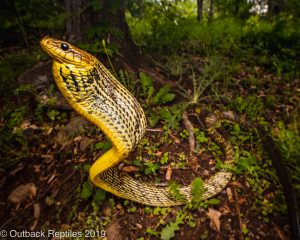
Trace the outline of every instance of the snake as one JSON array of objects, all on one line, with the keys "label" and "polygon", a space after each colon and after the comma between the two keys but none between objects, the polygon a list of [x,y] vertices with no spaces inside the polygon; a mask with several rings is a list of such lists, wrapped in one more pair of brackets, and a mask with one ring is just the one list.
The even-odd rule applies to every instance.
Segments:
[{"label": "snake", "polygon": [[[112,143],[112,147],[93,163],[89,171],[89,176],[94,185],[119,197],[146,205],[165,207],[182,205],[193,200],[192,185],[180,186],[178,190],[181,198],[176,197],[170,187],[165,187],[138,180],[118,168],[118,164],[127,158],[139,143],[143,137],[146,130],[146,116],[141,106],[137,100],[116,78],[98,59],[91,54],[65,41],[46,36],[39,42],[42,48],[52,59],[52,74],[57,86],[67,101],[75,111],[99,128]],[[224,122],[235,122],[247,126],[246,118],[238,116],[231,111],[215,111],[206,116],[205,121],[206,130],[216,143],[222,148],[224,155],[224,163],[226,167],[222,168],[203,181],[204,192],[201,197],[203,201],[215,196],[225,189],[232,177],[230,169],[235,163],[235,152],[232,144],[216,129]]]}]

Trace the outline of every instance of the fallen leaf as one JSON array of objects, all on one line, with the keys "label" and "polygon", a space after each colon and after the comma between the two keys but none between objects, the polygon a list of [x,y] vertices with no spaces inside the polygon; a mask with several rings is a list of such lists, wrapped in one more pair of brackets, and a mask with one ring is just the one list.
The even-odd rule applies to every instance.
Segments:
[{"label": "fallen leaf", "polygon": [[227,195],[230,203],[233,203],[234,201],[233,197],[232,190],[228,187],[226,190]]},{"label": "fallen leaf", "polygon": [[172,173],[172,170],[171,165],[168,165],[167,172],[166,173],[166,177],[165,177],[167,181],[170,181]]},{"label": "fallen leaf", "polygon": [[21,203],[26,199],[28,198],[31,199],[36,196],[37,187],[36,186],[34,183],[30,183],[22,185],[21,185],[16,188],[12,191],[8,197],[8,200],[13,203],[17,204]]},{"label": "fallen leaf", "polygon": [[41,208],[39,203],[35,203],[33,206],[33,212],[34,210],[33,214],[34,216],[34,221],[31,227],[30,226],[30,231],[33,231],[36,227],[38,223],[41,213]]},{"label": "fallen leaf", "polygon": [[239,205],[241,205],[245,203],[246,202],[246,198],[242,197],[240,198],[239,199],[238,203],[239,201]]},{"label": "fallen leaf", "polygon": [[138,229],[143,229],[143,226],[141,224],[137,223],[135,224]]},{"label": "fallen leaf", "polygon": [[123,238],[120,232],[120,228],[121,228],[119,224],[120,223],[115,222],[111,222],[113,223],[109,224],[105,231],[106,231],[106,235],[107,239],[112,240],[123,240]]},{"label": "fallen leaf", "polygon": [[50,184],[54,179],[57,175],[58,174],[52,174],[51,177],[49,177],[48,181],[47,179],[47,184]]},{"label": "fallen leaf", "polygon": [[46,197],[45,201],[46,205],[50,206],[54,204],[55,200],[54,199],[50,197]]},{"label": "fallen leaf", "polygon": [[34,172],[37,172],[35,173],[40,172],[41,165],[33,165],[32,167]]},{"label": "fallen leaf", "polygon": [[162,151],[158,151],[154,154],[158,157],[160,157],[161,156],[163,152]]},{"label": "fallen leaf", "polygon": [[34,218],[37,219],[40,217],[40,204],[38,203],[34,203]]},{"label": "fallen leaf", "polygon": [[10,172],[9,173],[10,176],[14,176],[20,171],[24,169],[24,165],[25,164],[21,163],[19,164],[18,164],[16,168]]},{"label": "fallen leaf", "polygon": [[105,205],[104,207],[103,205],[102,211],[103,215],[107,217],[110,217],[112,214],[112,209],[109,205]]},{"label": "fallen leaf", "polygon": [[176,144],[180,144],[180,142],[181,142],[179,138],[178,138],[172,134],[170,134],[171,138],[173,138],[173,139]]},{"label": "fallen leaf", "polygon": [[54,128],[52,127],[50,128],[49,128],[46,134],[49,135],[51,134]]},{"label": "fallen leaf", "polygon": [[280,240],[286,240],[287,238],[284,233],[278,226],[274,224],[274,228],[278,236],[279,236]]},{"label": "fallen leaf", "polygon": [[212,208],[208,208],[207,216],[210,218],[210,224],[211,228],[219,232],[220,232],[220,217],[222,214],[218,211]]},{"label": "fallen leaf", "polygon": [[122,171],[127,172],[134,172],[139,171],[139,167],[131,166],[124,166],[123,168],[122,166]]},{"label": "fallen leaf", "polygon": [[80,141],[82,137],[80,136],[78,136],[73,139],[75,142],[79,142]]},{"label": "fallen leaf", "polygon": [[87,150],[85,149],[91,144],[93,140],[90,138],[84,136],[82,137],[81,138],[79,147],[81,151]]}]

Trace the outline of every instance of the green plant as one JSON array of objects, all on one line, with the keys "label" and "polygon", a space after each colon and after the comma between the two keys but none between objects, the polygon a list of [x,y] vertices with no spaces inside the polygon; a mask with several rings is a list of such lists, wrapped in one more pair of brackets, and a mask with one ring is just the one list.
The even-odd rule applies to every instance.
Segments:
[{"label": "green plant", "polygon": [[189,132],[185,129],[181,132],[179,133],[181,134],[179,134],[182,139],[186,139],[189,135]]},{"label": "green plant", "polygon": [[148,106],[165,104],[166,103],[170,102],[175,98],[175,94],[174,93],[170,93],[170,86],[166,85],[160,88],[156,94],[154,96],[154,87],[153,85],[154,83],[152,78],[146,75],[142,72],[140,72],[139,75],[142,88],[143,94],[146,98],[146,103]]},{"label": "green plant", "polygon": [[161,158],[160,161],[161,164],[167,164],[169,160],[169,153],[167,152],[165,152]]},{"label": "green plant", "polygon": [[257,119],[257,117],[261,115],[263,112],[264,106],[262,100],[258,98],[255,96],[249,96],[245,98],[240,97],[236,97],[232,103],[232,104],[238,112],[238,113],[242,114],[246,114],[249,119],[253,121]]},{"label": "green plant", "polygon": [[145,170],[144,168],[145,174],[149,175],[150,174],[156,174],[156,172],[160,167],[161,166],[157,163],[150,162],[146,162],[145,161],[144,166],[146,166]]},{"label": "green plant", "polygon": [[17,89],[16,87],[14,94],[17,96],[22,94],[23,93],[36,93],[36,90],[32,84],[21,84],[20,87],[19,85]]},{"label": "green plant", "polygon": [[300,154],[300,137],[297,118],[294,118],[294,121],[287,126],[281,121],[277,122],[276,126],[272,130],[273,135],[277,144],[277,146],[280,150],[284,159],[284,163],[288,167],[290,174],[291,180],[296,190],[298,195],[300,195],[300,162],[299,158]]},{"label": "green plant", "polygon": [[111,142],[110,140],[106,138],[104,141],[99,142],[94,145],[94,149],[96,150],[100,149],[104,151],[105,151],[111,148],[112,146]]},{"label": "green plant", "polygon": [[125,70],[124,72],[121,68],[118,73],[118,79],[126,88],[127,89],[134,95],[138,95],[140,88],[138,84],[138,80],[133,76],[133,74]]},{"label": "green plant", "polygon": [[176,199],[181,202],[186,202],[186,200],[184,196],[180,191],[180,187],[181,187],[177,182],[173,181],[171,181],[169,185],[169,189],[170,191],[174,197]]},{"label": "green plant", "polygon": [[186,214],[182,211],[178,211],[180,212],[177,212],[175,221],[174,222],[170,222],[168,225],[163,228],[160,234],[161,239],[164,240],[168,240],[174,237],[176,231],[180,230],[179,225],[183,224],[185,222],[183,221],[186,216]]},{"label": "green plant", "polygon": [[209,199],[204,201],[202,199],[203,193],[204,195],[205,190],[203,186],[203,182],[201,178],[197,177],[198,178],[195,178],[191,184],[192,187],[191,192],[192,196],[192,200],[191,202],[187,204],[188,209],[192,209],[191,210],[195,209],[204,208],[204,209],[208,208],[208,206],[212,205],[216,205],[220,203],[220,202],[218,199],[212,198]]},{"label": "green plant", "polygon": [[211,56],[205,64],[197,74],[195,73],[193,69],[190,77],[192,82],[193,89],[192,94],[187,90],[180,85],[180,81],[178,84],[180,91],[179,93],[185,97],[189,102],[189,104],[196,104],[208,97],[203,94],[207,92],[209,88],[213,88],[213,83],[214,83],[220,79],[223,75],[223,71],[224,67],[222,62],[219,56]]},{"label": "green plant", "polygon": [[93,193],[93,187],[89,181],[86,182],[82,185],[82,189],[80,195],[82,199],[87,200]]},{"label": "green plant", "polygon": [[29,85],[21,85],[18,89],[17,77],[22,73],[28,68],[32,66],[38,59],[39,61],[39,56],[33,50],[34,54],[28,54],[29,50],[25,51],[20,51],[16,53],[5,55],[4,53],[0,58],[0,72],[1,80],[0,85],[1,97],[1,101],[6,102],[7,99],[10,99],[14,92],[17,94],[21,93],[24,90],[29,90]]},{"label": "green plant", "polygon": [[183,111],[187,108],[187,104],[175,104],[170,107],[164,107],[160,108],[157,112],[157,109],[150,111],[150,115],[149,120],[150,126],[153,127],[161,120],[165,123],[166,128],[177,129],[178,131],[180,122],[181,118],[182,120],[182,115]]},{"label": "green plant", "polygon": [[152,236],[158,237],[159,236],[159,232],[156,231],[151,229],[151,228],[148,227],[146,231],[146,233],[147,233]]}]

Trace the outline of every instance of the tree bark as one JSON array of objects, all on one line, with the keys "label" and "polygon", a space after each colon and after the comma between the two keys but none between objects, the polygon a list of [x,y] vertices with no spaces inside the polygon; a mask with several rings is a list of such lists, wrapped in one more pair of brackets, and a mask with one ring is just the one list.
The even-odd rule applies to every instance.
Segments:
[{"label": "tree bark", "polygon": [[88,3],[88,0],[65,0],[64,2],[66,11],[67,11],[68,16],[66,24],[66,33],[68,41],[72,43],[76,43],[84,41],[85,37],[84,34],[88,28],[91,24],[91,20],[89,14],[87,13],[82,14],[81,11]]},{"label": "tree bark", "polygon": [[199,22],[201,22],[203,17],[202,13],[203,11],[203,0],[197,0],[197,18]]},{"label": "tree bark", "polygon": [[[109,43],[113,43],[118,46],[119,51],[127,61],[132,62],[130,61],[136,62],[138,57],[140,57],[138,49],[132,40],[128,26],[125,20],[125,13],[126,7],[124,1],[120,1],[118,8],[112,7],[109,1],[99,0],[99,4],[96,9],[92,7],[90,0],[65,0],[65,8],[69,15],[66,25],[67,30],[66,31],[67,39],[72,43],[84,42],[99,41],[102,39]],[[101,33],[97,33],[97,36],[88,39],[87,35],[87,31],[92,28],[92,27],[102,29]],[[114,34],[114,30],[122,35],[122,36]]]},{"label": "tree bark", "polygon": [[268,11],[269,15],[278,15],[282,12],[284,11],[285,7],[285,1],[283,0],[269,0],[267,1],[268,7]]},{"label": "tree bark", "polygon": [[212,20],[214,12],[214,7],[213,9],[214,5],[214,0],[210,0],[209,16],[209,20]]},{"label": "tree bark", "polygon": [[[66,25],[67,30],[66,33],[68,41],[72,43],[100,41],[104,38],[107,43],[112,43],[117,46],[119,55],[114,58],[114,64],[131,71],[137,72],[142,71],[151,76],[159,82],[166,84],[166,83],[173,84],[172,82],[160,74],[147,67],[147,58],[141,55],[137,47],[133,41],[125,18],[126,5],[125,1],[119,1],[118,5],[112,3],[112,1],[98,0],[97,2],[89,0],[64,0],[65,8],[69,15]],[[92,28],[98,28],[96,35],[88,38],[87,31]]]}]

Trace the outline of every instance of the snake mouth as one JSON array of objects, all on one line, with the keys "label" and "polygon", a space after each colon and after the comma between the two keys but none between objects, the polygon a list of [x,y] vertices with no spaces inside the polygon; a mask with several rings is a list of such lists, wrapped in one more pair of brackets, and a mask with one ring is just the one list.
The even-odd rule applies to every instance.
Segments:
[{"label": "snake mouth", "polygon": [[46,36],[39,42],[43,50],[54,60],[62,64],[64,62],[66,62],[66,60],[63,60],[62,52],[63,51],[59,49],[58,46],[56,39],[52,38],[48,36]]},{"label": "snake mouth", "polygon": [[86,52],[84,52],[78,48],[64,41],[60,40],[47,36],[45,36],[40,42],[42,49],[56,61],[62,64],[65,63],[74,65],[78,67],[85,67],[90,65],[93,59],[91,55]]}]

